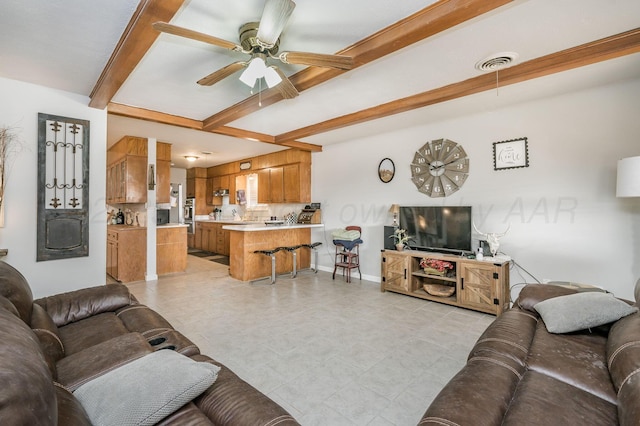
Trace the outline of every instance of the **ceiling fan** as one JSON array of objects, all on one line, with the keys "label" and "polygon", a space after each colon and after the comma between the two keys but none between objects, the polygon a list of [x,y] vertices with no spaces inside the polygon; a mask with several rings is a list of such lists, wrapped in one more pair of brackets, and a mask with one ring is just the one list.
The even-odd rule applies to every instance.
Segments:
[{"label": "ceiling fan", "polygon": [[207,43],[220,47],[250,55],[250,59],[232,63],[198,80],[199,85],[210,86],[239,71],[245,69],[239,80],[253,88],[257,82],[264,78],[269,88],[275,87],[287,100],[299,95],[298,91],[288,78],[277,66],[268,64],[268,59],[276,59],[282,63],[335,68],[347,70],[353,68],[353,58],[348,56],[289,51],[278,53],[281,34],[296,4],[291,0],[266,0],[260,22],[251,22],[243,25],[239,30],[239,44],[196,31],[184,28],[163,22],[157,22],[152,25],[158,31]]}]

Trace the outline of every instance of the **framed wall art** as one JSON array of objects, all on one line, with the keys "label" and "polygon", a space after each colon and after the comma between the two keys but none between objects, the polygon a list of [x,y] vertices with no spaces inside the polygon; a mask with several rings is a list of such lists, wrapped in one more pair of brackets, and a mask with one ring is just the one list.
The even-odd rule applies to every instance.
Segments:
[{"label": "framed wall art", "polygon": [[493,143],[493,148],[494,170],[502,170],[527,167],[529,166],[528,147],[528,141],[526,137],[515,139]]},{"label": "framed wall art", "polygon": [[393,178],[395,174],[395,166],[393,161],[389,158],[384,158],[379,164],[378,171],[378,175],[381,181],[385,183],[390,182]]}]

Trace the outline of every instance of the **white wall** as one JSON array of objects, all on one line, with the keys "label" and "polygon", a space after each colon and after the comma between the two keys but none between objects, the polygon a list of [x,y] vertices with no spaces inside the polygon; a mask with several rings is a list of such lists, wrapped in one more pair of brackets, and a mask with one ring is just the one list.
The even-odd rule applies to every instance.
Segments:
[{"label": "white wall", "polygon": [[[70,290],[104,284],[106,263],[106,219],[105,196],[106,140],[106,112],[88,107],[89,98],[0,77],[0,126],[15,127],[24,147],[16,157],[7,180],[5,196],[4,227],[0,229],[0,247],[9,249],[9,254],[4,260],[22,272],[30,283],[35,298]],[[39,112],[81,119],[90,120],[90,127],[89,256],[71,259],[36,262],[37,178],[37,121]]]},{"label": "white wall", "polygon": [[[616,163],[618,159],[640,154],[640,79],[494,109],[489,106],[486,112],[429,123],[433,107],[412,112],[424,115],[424,124],[331,146],[313,155],[312,193],[314,201],[322,202],[325,235],[314,234],[314,239],[324,239],[325,243],[320,262],[323,268],[333,270],[331,231],[353,223],[363,226],[363,244],[361,248],[362,271],[366,278],[380,282],[380,251],[384,244],[382,226],[391,224],[389,205],[472,205],[475,223],[485,232],[501,232],[511,223],[511,230],[501,241],[501,249],[540,280],[547,279],[579,282],[601,286],[621,297],[633,299],[633,286],[640,273],[640,199],[615,199]],[[430,198],[419,192],[411,181],[410,164],[416,151],[427,142],[438,138],[448,138],[462,145],[470,158],[470,177],[459,191],[447,198]],[[503,171],[493,171],[492,143],[526,136],[529,141],[530,167]],[[390,183],[384,184],[377,177],[377,165],[385,157],[391,158],[396,164],[396,175]],[[533,279],[512,269],[511,285]],[[481,94],[490,106],[496,93]],[[508,89],[501,89],[500,96],[510,96]],[[456,107],[453,101],[446,108]]]}]

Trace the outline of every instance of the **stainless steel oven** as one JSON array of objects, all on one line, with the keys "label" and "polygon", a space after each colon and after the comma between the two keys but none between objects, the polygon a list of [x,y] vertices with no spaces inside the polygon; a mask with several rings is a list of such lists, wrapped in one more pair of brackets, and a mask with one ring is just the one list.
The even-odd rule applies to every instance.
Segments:
[{"label": "stainless steel oven", "polygon": [[194,234],[194,229],[195,207],[195,198],[188,198],[185,200],[184,213],[184,222],[187,226],[187,234]]},{"label": "stainless steel oven", "polygon": [[185,200],[184,213],[184,217],[185,221],[190,220],[188,221],[192,221],[194,220],[195,210],[195,199],[193,198],[188,198]]}]

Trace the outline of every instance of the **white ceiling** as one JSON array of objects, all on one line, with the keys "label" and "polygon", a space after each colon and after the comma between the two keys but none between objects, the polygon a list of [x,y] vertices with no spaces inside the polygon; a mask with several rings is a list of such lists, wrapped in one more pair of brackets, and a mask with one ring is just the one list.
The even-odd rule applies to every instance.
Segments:
[{"label": "white ceiling", "polygon": [[[348,72],[301,93],[299,97],[274,104],[228,124],[244,130],[276,135],[477,76],[474,64],[490,54],[501,52],[517,52],[521,62],[636,28],[640,18],[640,0],[519,0]],[[0,0],[0,76],[34,83],[88,96],[99,77],[137,5],[137,0],[106,1],[102,0]],[[195,84],[198,79],[246,56],[202,43],[162,34],[113,98],[114,102],[198,120],[203,120],[249,97],[249,90],[234,75],[210,87]],[[297,6],[282,36],[280,49],[333,54],[435,2],[415,0],[390,1],[378,0],[297,0]],[[283,149],[279,146],[109,115],[108,145],[125,135],[152,136],[173,144],[174,163],[186,168],[183,155],[199,154],[198,167],[211,165]],[[628,56],[504,88],[501,103],[519,102],[568,90],[574,90],[640,75],[638,53]],[[238,42],[237,29],[246,22],[260,19],[264,0],[187,0],[170,23]],[[301,141],[321,145],[338,143],[404,126],[485,110],[488,97],[485,93],[309,137]],[[302,67],[281,66],[288,76],[298,72]]]}]

